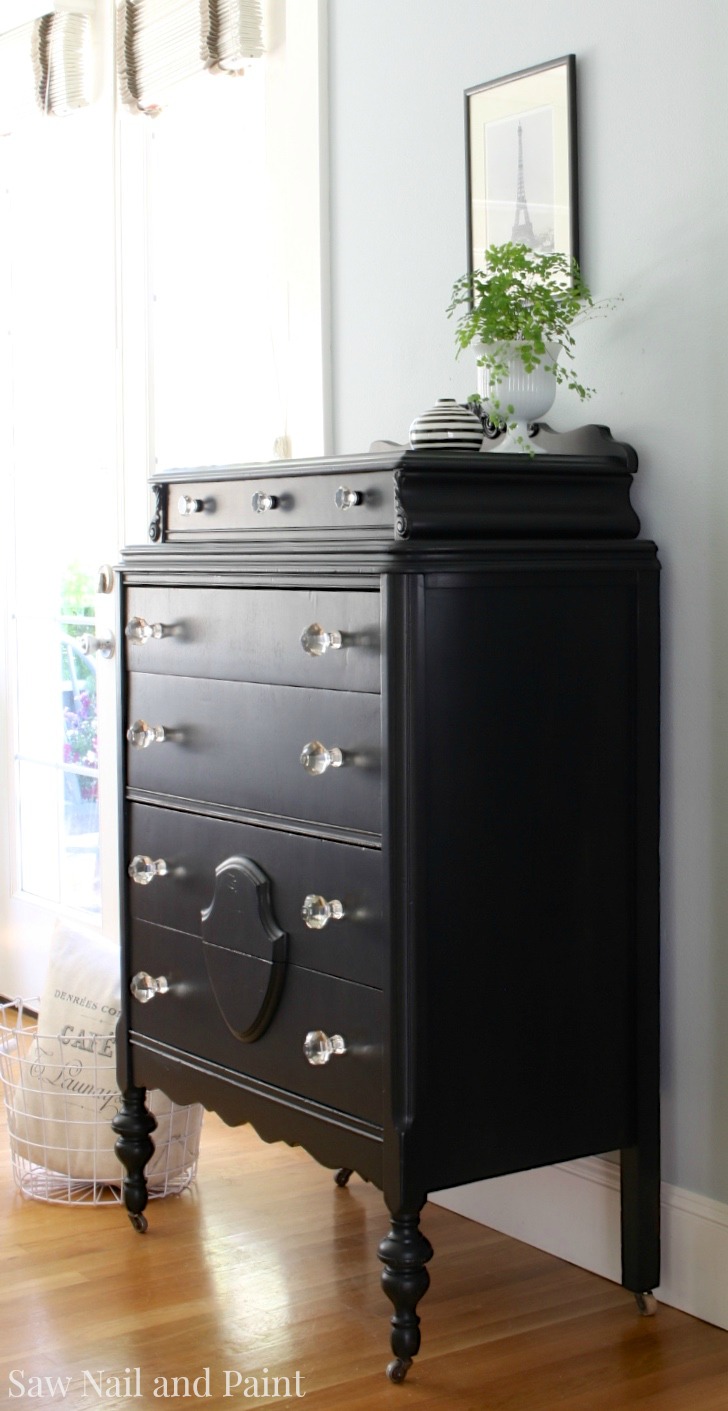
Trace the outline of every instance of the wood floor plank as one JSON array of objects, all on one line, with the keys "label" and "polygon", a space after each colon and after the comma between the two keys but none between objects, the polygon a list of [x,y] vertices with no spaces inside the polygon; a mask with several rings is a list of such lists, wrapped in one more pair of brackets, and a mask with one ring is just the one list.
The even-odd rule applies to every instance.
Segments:
[{"label": "wood floor plank", "polygon": [[[387,1382],[389,1305],[380,1290],[377,1243],[387,1228],[380,1193],[354,1177],[345,1190],[300,1150],[264,1144],[249,1129],[229,1130],[215,1117],[206,1116],[197,1184],[181,1196],[150,1202],[148,1235],[136,1235],[121,1208],[55,1206],[22,1198],[13,1185],[6,1135],[0,1122],[0,1236],[4,1255],[0,1295],[0,1403],[61,1406],[71,1411],[163,1405],[237,1408],[306,1405],[313,1411],[405,1411],[679,1411],[725,1411],[728,1406],[728,1334],[663,1306],[655,1319],[638,1318],[632,1299],[621,1288],[433,1205],[426,1208],[423,1225],[435,1248],[431,1288],[421,1305],[423,1348],[404,1385]],[[60,1379],[55,1389],[30,1399],[31,1378]]]}]

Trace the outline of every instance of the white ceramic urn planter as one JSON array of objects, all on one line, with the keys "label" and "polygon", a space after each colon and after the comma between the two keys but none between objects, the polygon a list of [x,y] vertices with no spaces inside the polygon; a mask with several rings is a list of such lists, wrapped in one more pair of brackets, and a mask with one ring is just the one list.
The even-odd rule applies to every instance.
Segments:
[{"label": "white ceramic urn planter", "polygon": [[480,357],[487,346],[488,353],[495,353],[508,369],[507,375],[492,390],[490,373],[487,367],[478,366],[478,390],[486,412],[491,413],[497,400],[499,414],[516,424],[497,445],[497,451],[528,454],[542,453],[541,449],[534,441],[529,441],[528,430],[529,424],[541,419],[550,409],[555,398],[557,383],[552,367],[556,362],[561,351],[561,344],[547,342],[546,351],[537,367],[527,373],[518,350],[518,343],[514,341],[488,345],[474,344],[476,354]]}]

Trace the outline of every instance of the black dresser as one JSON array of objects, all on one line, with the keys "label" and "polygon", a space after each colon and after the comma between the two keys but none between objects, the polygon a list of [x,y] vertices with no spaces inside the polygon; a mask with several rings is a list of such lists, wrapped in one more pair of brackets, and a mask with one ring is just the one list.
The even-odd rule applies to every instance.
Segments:
[{"label": "black dresser", "polygon": [[353,1171],[380,1187],[391,1219],[380,1246],[383,1289],[393,1303],[391,1380],[402,1381],[420,1344],[418,1303],[428,1286],[432,1249],[419,1223],[427,1193],[497,1175],[610,1150],[621,1151],[623,1281],[649,1313],[659,1265],[658,974],[658,567],[655,545],[642,539],[629,495],[636,457],[601,430],[591,454],[523,456],[399,450],[320,461],[174,471],[156,477],[150,544],[125,551],[120,571],[124,917],[118,1152],[127,1170],[126,1205],[135,1227],[146,1229],[144,1170],[152,1145],[144,1089],[158,1086],[179,1102],[199,1101],[231,1124],[250,1122],[264,1140],[300,1144],[344,1185]]}]

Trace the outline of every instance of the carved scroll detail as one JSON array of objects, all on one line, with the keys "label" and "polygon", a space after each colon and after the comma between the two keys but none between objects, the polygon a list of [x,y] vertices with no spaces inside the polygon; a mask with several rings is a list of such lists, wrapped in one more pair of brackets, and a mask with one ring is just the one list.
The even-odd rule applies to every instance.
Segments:
[{"label": "carved scroll detail", "polygon": [[154,484],[151,488],[155,500],[153,516],[148,528],[148,535],[151,542],[156,543],[162,541],[164,529],[165,487],[160,484]]}]

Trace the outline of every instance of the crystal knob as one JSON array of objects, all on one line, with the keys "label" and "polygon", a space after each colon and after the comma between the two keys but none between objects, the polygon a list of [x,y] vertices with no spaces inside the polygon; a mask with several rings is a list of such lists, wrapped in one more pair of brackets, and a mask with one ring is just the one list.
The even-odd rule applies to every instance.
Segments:
[{"label": "crystal knob", "polygon": [[342,647],[343,640],[342,633],[338,631],[327,631],[319,623],[313,623],[306,628],[301,636],[300,641],[304,651],[311,656],[318,657],[323,655],[329,650],[336,650]]},{"label": "crystal knob", "polygon": [[166,630],[163,624],[159,623],[149,624],[145,619],[138,617],[132,617],[126,625],[125,630],[125,637],[132,642],[143,644],[152,639],[158,640],[166,634]]},{"label": "crystal knob", "polygon": [[308,929],[323,929],[330,920],[340,920],[344,915],[344,908],[340,900],[327,901],[320,895],[311,894],[305,897],[302,909],[302,917]]},{"label": "crystal knob", "polygon": [[127,740],[133,747],[141,749],[146,748],[155,743],[164,742],[166,736],[164,727],[151,725],[141,719],[136,721],[127,729],[126,736]]},{"label": "crystal knob", "polygon": [[263,513],[277,508],[278,504],[278,498],[274,495],[264,492],[255,492],[252,496],[251,502],[254,512],[259,513]]},{"label": "crystal knob", "polygon": [[330,1037],[321,1031],[311,1031],[306,1036],[304,1042],[304,1053],[308,1062],[313,1065],[320,1065],[328,1063],[331,1057],[335,1055],[343,1055],[346,1051],[346,1045],[341,1035],[335,1034]]},{"label": "crystal knob", "polygon": [[168,871],[167,862],[163,859],[153,860],[145,855],[134,855],[128,867],[128,875],[134,882],[140,885],[147,885],[157,877],[167,875]]},{"label": "crystal knob", "polygon": [[83,634],[78,641],[79,650],[85,656],[93,656],[97,654],[103,658],[110,658],[114,655],[115,645],[113,634],[109,631],[104,631],[97,634]]},{"label": "crystal knob", "polygon": [[317,740],[306,744],[303,749],[300,756],[300,762],[309,773],[315,775],[322,775],[329,767],[338,768],[343,764],[343,754],[339,746],[334,746],[330,749]]},{"label": "crystal knob", "polygon": [[336,491],[335,498],[336,507],[343,511],[346,511],[362,503],[363,497],[362,493],[345,486],[339,486]]},{"label": "crystal knob", "polygon": [[204,509],[204,501],[200,499],[185,494],[179,497],[178,502],[178,511],[180,515],[185,516],[201,513]]},{"label": "crystal knob", "polygon": [[137,972],[130,982],[130,989],[133,997],[142,1003],[147,1003],[157,995],[168,993],[170,988],[168,981],[165,976],[153,977],[146,972]]}]

